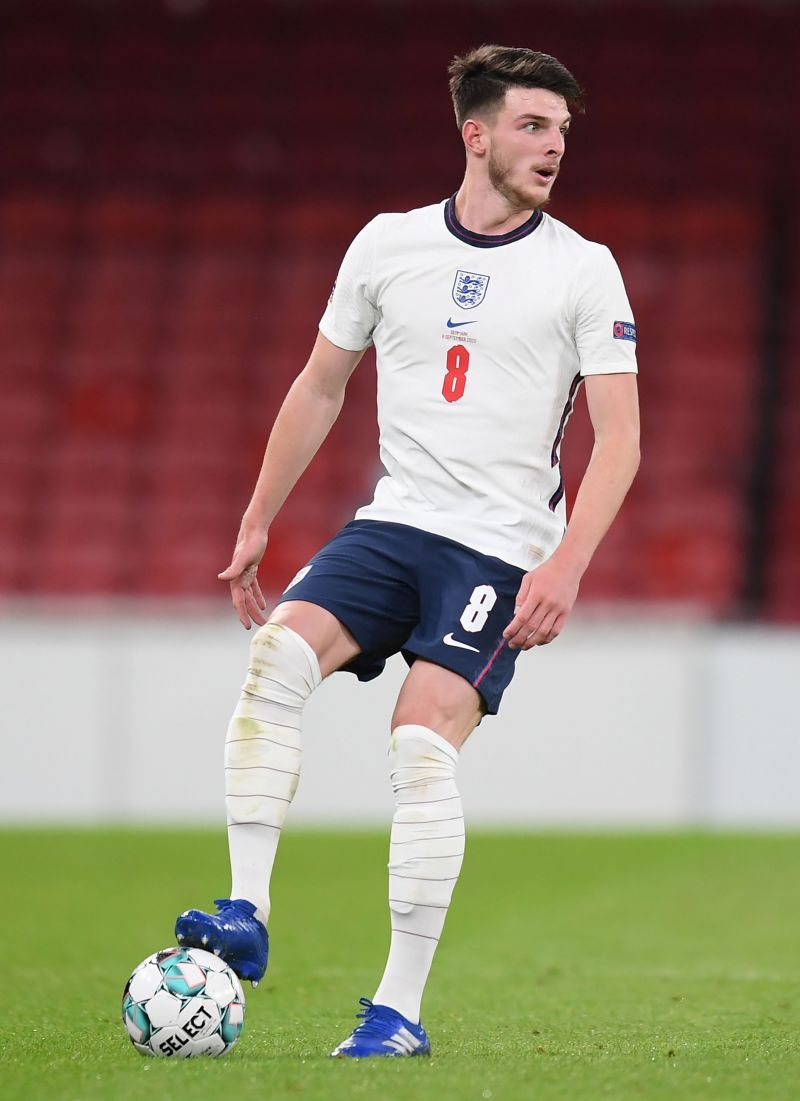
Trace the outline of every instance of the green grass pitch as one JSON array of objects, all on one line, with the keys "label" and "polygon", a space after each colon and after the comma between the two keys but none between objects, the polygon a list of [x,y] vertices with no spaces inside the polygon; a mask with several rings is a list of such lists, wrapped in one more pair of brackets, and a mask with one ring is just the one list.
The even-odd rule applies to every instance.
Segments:
[{"label": "green grass pitch", "polygon": [[175,913],[227,891],[227,858],[223,831],[0,830],[3,879],[0,1045],[0,1093],[4,1099],[81,1101],[149,1098],[166,1101],[393,1099],[579,1101],[664,1098],[790,1101],[800,1093],[800,836],[482,834],[469,836],[464,867],[422,1013],[433,1045],[432,1058],[357,1062],[329,1059],[326,1052],[351,1029],[359,995],[371,995],[382,970],[388,939],[385,887],[386,837],[373,834],[289,830],[284,836],[273,885],[272,960],[263,986],[249,993],[244,1034],[228,1058],[179,1062],[141,1057],[130,1044],[119,1019],[120,993],[130,971],[144,956],[170,943]]}]

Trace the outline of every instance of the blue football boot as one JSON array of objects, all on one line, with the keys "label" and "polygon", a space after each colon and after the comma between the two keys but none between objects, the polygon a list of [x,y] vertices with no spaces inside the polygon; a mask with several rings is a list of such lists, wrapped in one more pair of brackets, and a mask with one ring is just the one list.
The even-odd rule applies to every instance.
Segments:
[{"label": "blue football boot", "polygon": [[267,966],[269,947],[268,933],[263,923],[254,916],[256,908],[252,903],[242,899],[219,899],[214,901],[218,911],[215,915],[192,909],[180,915],[176,922],[175,933],[178,942],[184,947],[194,947],[211,951],[225,961],[241,979],[252,981],[254,988],[264,975]]},{"label": "blue football boot", "polygon": [[365,1009],[356,1016],[364,1020],[348,1038],[341,1042],[331,1053],[332,1057],[362,1058],[380,1056],[411,1056],[430,1055],[430,1044],[422,1024],[415,1024],[389,1006],[376,1005],[367,998],[360,998],[360,1003]]}]

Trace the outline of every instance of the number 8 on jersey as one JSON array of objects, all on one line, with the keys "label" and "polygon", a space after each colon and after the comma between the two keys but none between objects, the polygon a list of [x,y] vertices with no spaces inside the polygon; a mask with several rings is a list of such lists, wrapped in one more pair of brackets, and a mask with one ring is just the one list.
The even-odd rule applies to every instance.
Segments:
[{"label": "number 8 on jersey", "polygon": [[450,403],[458,401],[463,395],[465,391],[470,357],[468,350],[462,345],[458,344],[449,348],[446,361],[447,369],[442,389],[443,396]]}]

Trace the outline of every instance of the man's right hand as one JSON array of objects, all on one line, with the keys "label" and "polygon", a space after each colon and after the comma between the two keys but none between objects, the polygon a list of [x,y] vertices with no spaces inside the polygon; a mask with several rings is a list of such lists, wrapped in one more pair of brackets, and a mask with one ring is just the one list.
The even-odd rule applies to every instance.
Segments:
[{"label": "man's right hand", "polygon": [[266,549],[268,534],[262,529],[245,528],[244,524],[240,530],[231,563],[228,568],[218,575],[219,579],[230,583],[232,601],[240,621],[248,631],[253,624],[263,625],[267,622],[263,614],[266,607],[266,602],[260,588],[257,576],[258,567]]}]

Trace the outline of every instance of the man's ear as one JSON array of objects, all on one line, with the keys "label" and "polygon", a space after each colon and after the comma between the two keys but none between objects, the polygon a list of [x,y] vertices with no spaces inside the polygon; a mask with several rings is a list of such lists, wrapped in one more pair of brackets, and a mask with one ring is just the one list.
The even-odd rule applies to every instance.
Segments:
[{"label": "man's ear", "polygon": [[462,126],[462,136],[466,150],[476,156],[482,157],[487,152],[488,146],[488,131],[486,126],[482,121],[473,119],[467,119]]}]

